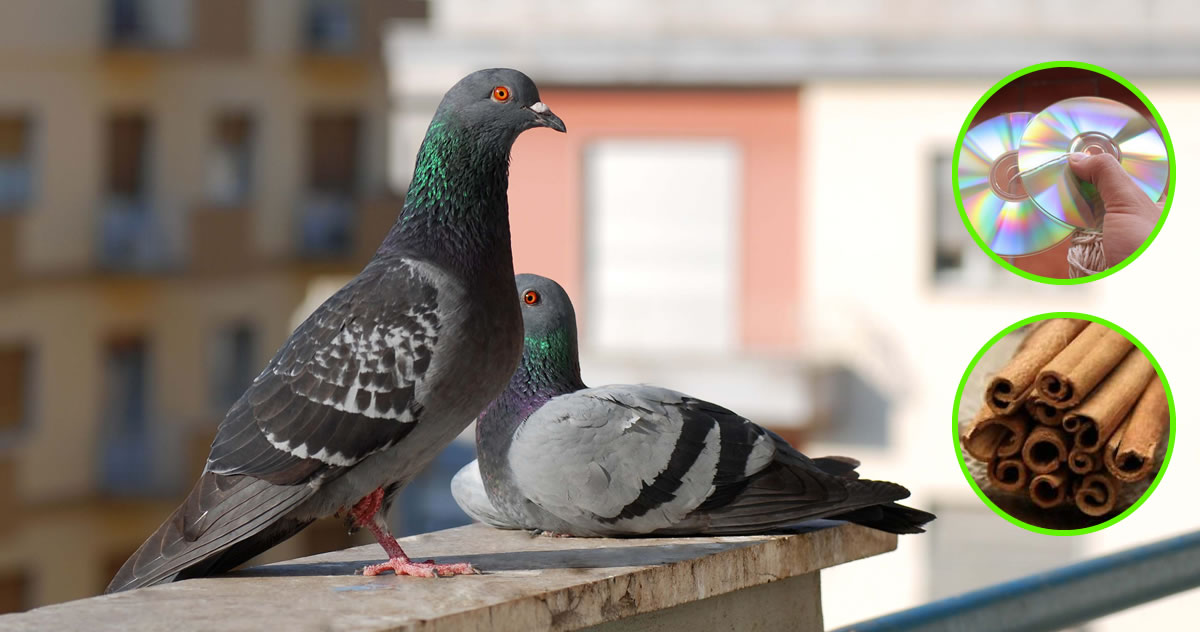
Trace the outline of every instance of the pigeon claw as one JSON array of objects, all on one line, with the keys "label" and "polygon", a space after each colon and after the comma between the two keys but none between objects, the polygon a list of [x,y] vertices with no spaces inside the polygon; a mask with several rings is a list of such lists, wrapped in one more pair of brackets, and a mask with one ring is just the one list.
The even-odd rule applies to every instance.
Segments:
[{"label": "pigeon claw", "polygon": [[361,571],[364,576],[377,576],[389,570],[393,571],[396,575],[407,575],[415,577],[438,578],[460,575],[480,574],[478,570],[468,563],[438,564],[431,560],[423,562],[414,562],[408,559],[393,557],[385,563],[365,566]]}]

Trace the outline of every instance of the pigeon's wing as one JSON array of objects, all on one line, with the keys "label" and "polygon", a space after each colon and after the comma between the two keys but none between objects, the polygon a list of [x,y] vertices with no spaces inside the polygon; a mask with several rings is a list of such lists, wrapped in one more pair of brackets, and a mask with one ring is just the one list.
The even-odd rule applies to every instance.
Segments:
[{"label": "pigeon's wing", "polygon": [[508,520],[502,512],[498,510],[488,497],[479,468],[478,460],[473,460],[459,470],[451,480],[451,492],[455,501],[464,512],[474,520],[497,528],[508,529],[518,529],[522,527]]},{"label": "pigeon's wing", "polygon": [[221,423],[208,460],[207,471],[228,475],[244,474],[287,486],[304,482],[316,475],[351,468],[368,455],[393,446],[413,430],[421,412],[413,395],[430,364],[440,328],[438,288],[408,260],[377,261],[305,320],[250,387],[237,408]]},{"label": "pigeon's wing", "polygon": [[429,366],[439,332],[438,289],[416,265],[405,260],[377,261],[323,304],[299,326],[220,424],[204,473],[187,499],[126,563],[109,586],[108,592],[168,581],[196,565],[208,566],[213,572],[234,566],[260,551],[239,547],[236,556],[221,553],[270,527],[283,539],[291,534],[274,528],[277,520],[312,496],[324,482],[341,475],[369,455],[394,445],[411,432],[421,414],[413,395]]},{"label": "pigeon's wing", "polygon": [[905,488],[891,483],[857,480],[845,474],[852,469],[846,461],[822,461],[833,473],[791,448],[781,438],[720,406],[665,389],[647,386],[611,386],[579,391],[550,400],[517,430],[508,459],[519,488],[536,504],[579,527],[581,534],[752,532],[842,513],[908,496]]},{"label": "pigeon's wing", "polygon": [[609,386],[578,391],[551,399],[518,428],[508,455],[516,485],[532,502],[578,527],[579,534],[646,533],[677,524],[710,497],[722,482],[742,478],[747,468],[760,468],[772,459],[774,448],[766,432],[721,408],[666,389],[644,386]]}]

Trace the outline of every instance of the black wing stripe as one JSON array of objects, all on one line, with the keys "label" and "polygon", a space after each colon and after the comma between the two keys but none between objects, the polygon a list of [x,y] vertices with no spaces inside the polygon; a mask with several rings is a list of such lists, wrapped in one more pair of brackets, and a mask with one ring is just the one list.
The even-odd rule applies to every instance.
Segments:
[{"label": "black wing stripe", "polygon": [[695,464],[700,455],[706,447],[705,440],[713,425],[712,419],[685,411],[680,434],[666,466],[652,482],[643,485],[637,497],[629,503],[615,516],[598,518],[601,522],[612,523],[622,520],[639,517],[675,498],[675,493],[683,484],[682,480]]}]

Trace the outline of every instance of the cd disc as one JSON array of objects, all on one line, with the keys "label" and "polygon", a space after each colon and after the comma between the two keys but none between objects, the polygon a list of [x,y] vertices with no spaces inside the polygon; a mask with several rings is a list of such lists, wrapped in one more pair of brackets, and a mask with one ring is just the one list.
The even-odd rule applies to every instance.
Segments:
[{"label": "cd disc", "polygon": [[1167,153],[1162,137],[1146,118],[1127,105],[1100,97],[1078,97],[1057,102],[1036,115],[1029,122],[1020,140],[1018,158],[1024,188],[1039,208],[1053,218],[1078,228],[1098,228],[1103,221],[1103,207],[1093,187],[1074,176],[1065,157],[1071,152],[1108,153],[1117,158],[1124,169],[1152,201],[1158,201],[1166,186],[1169,168]]},{"label": "cd disc", "polygon": [[1001,256],[1017,256],[1033,254],[1054,246],[1069,236],[1075,229],[1051,218],[1036,207],[1025,192],[1017,164],[1017,149],[1027,123],[1033,114],[1020,112],[993,117],[969,130],[964,139],[958,158],[958,185],[965,213],[976,233],[992,251]]}]

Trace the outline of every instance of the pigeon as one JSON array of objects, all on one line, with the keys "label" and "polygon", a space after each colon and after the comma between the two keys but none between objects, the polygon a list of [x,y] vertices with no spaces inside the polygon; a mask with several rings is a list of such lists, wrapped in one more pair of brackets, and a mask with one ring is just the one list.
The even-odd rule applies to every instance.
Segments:
[{"label": "pigeon", "polygon": [[858,478],[856,460],[844,457],[808,458],[776,434],[720,406],[672,390],[648,385],[612,385],[588,389],[580,376],[575,315],[568,295],[556,282],[540,276],[525,274],[516,277],[525,328],[524,355],[507,388],[476,420],[477,461],[468,464],[453,479],[452,494],[469,516],[493,526],[583,537],[654,535],[740,535],[761,533],[826,519],[846,521],[893,533],[919,533],[935,515],[895,503],[910,494],[901,484]]},{"label": "pigeon", "polygon": [[475,572],[470,565],[410,561],[391,533],[385,519],[395,495],[505,387],[521,354],[521,321],[513,275],[507,195],[509,156],[516,137],[524,131],[542,126],[565,133],[565,124],[541,101],[537,87],[529,77],[512,69],[487,69],[467,75],[445,94],[420,147],[411,184],[397,220],[366,267],[300,324],[219,424],[204,470],[187,498],[125,563],[105,591],[111,592],[224,572],[296,534],[316,519],[332,515],[344,517],[351,528],[367,527],[389,555],[388,562],[363,569],[365,576],[385,572],[427,577]]}]

